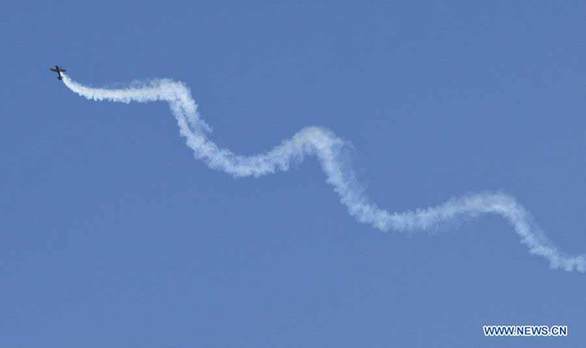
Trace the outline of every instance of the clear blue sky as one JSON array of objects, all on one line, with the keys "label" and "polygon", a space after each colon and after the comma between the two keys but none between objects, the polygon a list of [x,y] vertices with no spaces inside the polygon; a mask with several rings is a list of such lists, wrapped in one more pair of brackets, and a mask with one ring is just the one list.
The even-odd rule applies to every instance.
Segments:
[{"label": "clear blue sky", "polygon": [[[354,145],[353,161],[371,199],[393,211],[436,205],[453,196],[485,190],[502,190],[516,197],[532,213],[554,243],[569,253],[586,252],[585,223],[586,84],[585,3],[581,1],[548,2],[522,1],[332,2],[314,1],[209,1],[122,2],[106,0],[92,3],[39,1],[1,5],[2,81],[0,88],[0,347],[120,348],[255,347],[576,347],[586,343],[586,274],[549,270],[546,260],[529,255],[509,226],[494,216],[447,225],[432,233],[411,234],[383,233],[353,221],[325,181],[314,158],[283,174],[256,179],[233,179],[194,160],[165,104],[130,104],[90,103],[66,90],[47,69],[54,64],[64,65],[75,80],[98,86],[119,86],[133,80],[167,76],[189,85],[218,143],[244,155],[266,150],[308,124],[327,127]],[[568,324],[571,334],[566,338],[484,338],[482,324]]]}]

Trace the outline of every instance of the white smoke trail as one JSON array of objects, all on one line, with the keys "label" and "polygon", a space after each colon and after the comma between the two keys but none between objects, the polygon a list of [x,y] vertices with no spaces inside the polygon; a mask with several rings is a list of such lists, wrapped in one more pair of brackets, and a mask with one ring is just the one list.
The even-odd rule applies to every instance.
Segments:
[{"label": "white smoke trail", "polygon": [[567,271],[586,272],[586,255],[571,256],[564,253],[551,243],[532,221],[530,214],[511,196],[501,193],[480,193],[452,199],[438,206],[399,213],[383,210],[373,203],[365,196],[354,178],[351,168],[345,166],[342,157],[342,151],[345,143],[329,130],[317,127],[306,127],[268,152],[248,157],[237,155],[226,149],[222,149],[207,138],[206,133],[209,129],[206,123],[201,119],[189,89],[182,83],[164,79],[122,89],[107,89],[86,87],[70,79],[67,75],[63,74],[63,81],[68,88],[79,95],[91,100],[129,103],[134,102],[164,101],[168,103],[188,146],[192,149],[196,158],[205,161],[210,168],[221,170],[236,177],[259,176],[287,170],[292,162],[302,160],[305,155],[313,155],[318,158],[328,182],[335,190],[351,215],[361,222],[369,224],[382,231],[394,230],[403,231],[428,229],[444,221],[489,213],[498,215],[509,222],[531,253],[546,258],[552,268],[560,268]]}]

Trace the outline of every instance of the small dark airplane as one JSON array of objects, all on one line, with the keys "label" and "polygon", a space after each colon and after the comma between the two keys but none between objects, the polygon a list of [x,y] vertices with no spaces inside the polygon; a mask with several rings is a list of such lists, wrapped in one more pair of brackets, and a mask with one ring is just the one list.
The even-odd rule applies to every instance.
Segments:
[{"label": "small dark airplane", "polygon": [[56,72],[59,75],[56,77],[60,80],[62,80],[62,75],[61,73],[66,71],[66,70],[62,68],[57,65],[56,65],[52,68],[50,68],[50,71]]}]

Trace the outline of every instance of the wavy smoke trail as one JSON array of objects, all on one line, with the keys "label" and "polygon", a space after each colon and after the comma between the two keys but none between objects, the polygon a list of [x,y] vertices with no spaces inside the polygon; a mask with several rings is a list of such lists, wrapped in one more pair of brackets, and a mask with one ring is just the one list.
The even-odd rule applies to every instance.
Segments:
[{"label": "wavy smoke trail", "polygon": [[552,268],[582,272],[586,272],[586,255],[570,256],[559,250],[542,232],[534,223],[528,211],[512,197],[503,193],[480,193],[452,199],[438,206],[404,212],[389,212],[372,203],[363,193],[354,177],[352,170],[344,164],[342,153],[345,143],[328,129],[317,127],[306,127],[268,152],[252,156],[239,156],[228,150],[220,148],[205,135],[211,129],[201,118],[189,89],[182,83],[166,79],[156,80],[122,89],[92,88],[79,84],[63,73],[63,82],[72,92],[91,100],[129,103],[163,101],[167,102],[176,119],[182,136],[186,138],[186,143],[193,151],[196,158],[205,161],[210,168],[220,170],[237,177],[253,176],[257,177],[281,171],[287,171],[292,162],[301,161],[307,155],[313,155],[317,157],[329,183],[339,195],[341,202],[358,221],[369,224],[382,231],[394,230],[403,231],[428,229],[444,221],[490,213],[498,215],[508,221],[530,253],[541,256],[548,260]]}]

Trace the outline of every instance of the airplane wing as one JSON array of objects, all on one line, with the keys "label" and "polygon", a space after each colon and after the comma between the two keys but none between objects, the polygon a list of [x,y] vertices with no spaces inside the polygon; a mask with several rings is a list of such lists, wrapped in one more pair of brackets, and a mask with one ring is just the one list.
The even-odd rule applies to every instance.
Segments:
[{"label": "airplane wing", "polygon": [[60,68],[61,72],[66,72],[66,69],[61,69]]},{"label": "airplane wing", "polygon": [[58,70],[54,68],[50,68],[50,71],[57,72]]}]

